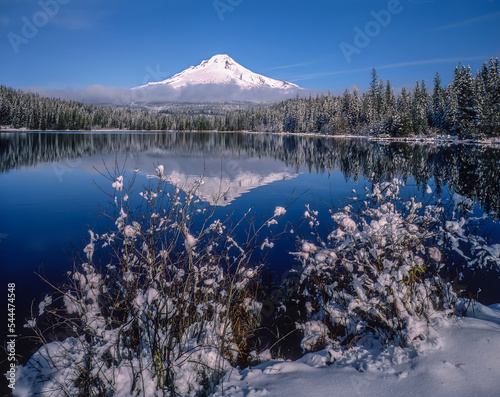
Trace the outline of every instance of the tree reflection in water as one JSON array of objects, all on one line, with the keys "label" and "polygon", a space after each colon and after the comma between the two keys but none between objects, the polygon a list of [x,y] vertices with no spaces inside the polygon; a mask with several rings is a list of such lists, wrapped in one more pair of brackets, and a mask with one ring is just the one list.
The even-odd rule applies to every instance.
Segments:
[{"label": "tree reflection in water", "polygon": [[40,163],[75,159],[97,154],[136,153],[153,150],[164,155],[183,154],[202,157],[216,157],[227,156],[242,158],[273,158],[297,169],[306,166],[310,172],[329,172],[337,168],[348,178],[356,180],[361,176],[377,181],[387,180],[397,177],[406,180],[413,178],[420,189],[432,181],[439,193],[445,184],[453,191],[477,202],[486,212],[499,214],[500,203],[500,149],[484,145],[443,143],[407,142],[394,141],[390,142],[376,141],[360,138],[337,138],[245,133],[162,132],[144,133],[0,133],[0,173]]}]

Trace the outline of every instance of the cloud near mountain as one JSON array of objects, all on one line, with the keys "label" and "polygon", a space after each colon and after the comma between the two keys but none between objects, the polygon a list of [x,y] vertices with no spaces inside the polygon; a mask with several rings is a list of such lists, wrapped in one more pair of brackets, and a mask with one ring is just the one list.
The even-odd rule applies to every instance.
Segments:
[{"label": "cloud near mountain", "polygon": [[150,83],[131,89],[98,85],[89,86],[79,90],[68,88],[64,90],[53,90],[40,87],[28,87],[27,90],[46,96],[57,97],[90,103],[119,105],[123,106],[180,102],[190,102],[194,103],[209,102],[243,101],[258,102],[278,101],[298,95],[303,96],[313,92],[288,82],[273,79],[254,73],[240,65],[227,55],[216,55],[197,66],[193,66],[164,81]]}]

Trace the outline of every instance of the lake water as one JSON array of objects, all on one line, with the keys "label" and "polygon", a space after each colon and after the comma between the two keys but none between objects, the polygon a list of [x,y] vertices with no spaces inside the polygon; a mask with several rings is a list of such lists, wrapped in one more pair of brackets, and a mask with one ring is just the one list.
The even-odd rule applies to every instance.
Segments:
[{"label": "lake water", "polygon": [[[217,205],[217,216],[224,217],[230,214],[236,219],[251,207],[257,218],[276,207],[289,204],[286,221],[296,223],[305,211],[304,203],[312,203],[320,212],[320,217],[328,218],[327,203],[339,204],[355,189],[360,192],[373,181],[383,181],[398,177],[406,181],[405,194],[421,196],[430,185],[434,195],[446,197],[455,192],[475,200],[477,213],[485,212],[494,214],[485,227],[494,242],[500,242],[500,229],[494,220],[500,209],[500,150],[489,146],[427,143],[379,142],[363,139],[325,138],[283,135],[224,133],[114,133],[75,133],[1,132],[0,138],[0,276],[6,293],[7,283],[17,283],[17,326],[20,331],[33,301],[37,303],[50,289],[38,274],[57,283],[73,265],[75,252],[80,253],[85,246],[89,228],[99,233],[105,232],[106,220],[98,216],[101,208],[110,205],[105,192],[112,193],[111,182],[100,174],[117,163],[128,177],[138,168],[136,188],[148,182],[147,174],[154,174],[157,164],[163,164],[167,173],[175,183],[189,183],[203,175],[205,183],[199,191],[199,198],[207,203]],[[293,259],[287,252],[294,249],[294,238],[289,235],[268,252],[269,270],[277,276],[293,264]],[[500,302],[499,282],[486,280],[480,298],[487,303]],[[216,202],[219,192],[222,197]],[[2,325],[6,316],[2,314]]]}]

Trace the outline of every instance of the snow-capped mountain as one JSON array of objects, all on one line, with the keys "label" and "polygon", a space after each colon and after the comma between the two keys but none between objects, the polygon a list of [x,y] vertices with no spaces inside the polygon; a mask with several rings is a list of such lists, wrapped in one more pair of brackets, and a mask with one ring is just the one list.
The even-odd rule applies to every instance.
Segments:
[{"label": "snow-capped mountain", "polygon": [[163,85],[175,88],[182,88],[193,85],[234,85],[243,89],[266,88],[273,88],[283,90],[296,89],[300,88],[295,84],[266,77],[255,73],[245,68],[236,62],[230,57],[224,54],[220,54],[214,56],[208,60],[204,60],[199,66],[192,66],[168,79],[158,82],[152,82],[140,87],[147,87]]}]

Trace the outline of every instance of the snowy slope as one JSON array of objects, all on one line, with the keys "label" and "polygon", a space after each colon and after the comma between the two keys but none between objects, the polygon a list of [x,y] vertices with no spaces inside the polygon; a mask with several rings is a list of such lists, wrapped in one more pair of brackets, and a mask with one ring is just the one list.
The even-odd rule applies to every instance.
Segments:
[{"label": "snowy slope", "polygon": [[431,337],[414,350],[410,348],[391,347],[385,350],[354,348],[337,357],[336,362],[328,366],[327,361],[329,353],[325,350],[307,355],[296,361],[272,360],[266,361],[254,367],[241,370],[235,369],[227,375],[212,397],[242,397],[246,396],[289,397],[337,397],[353,396],[376,397],[419,397],[423,396],[436,397],[500,397],[500,313],[498,304],[486,307],[476,303],[476,314],[478,318],[462,318],[442,319],[436,324]]},{"label": "snowy slope", "polygon": [[239,87],[246,89],[267,87],[271,88],[284,89],[299,88],[297,85],[287,82],[270,78],[254,73],[240,65],[227,55],[223,54],[219,54],[214,56],[208,60],[204,60],[200,65],[191,67],[183,71],[164,81],[148,83],[145,87],[165,85],[175,88],[180,88],[192,85],[204,85],[208,84],[225,85],[233,84]]},{"label": "snowy slope", "polygon": [[[308,354],[296,361],[273,360],[262,355],[263,363],[244,369],[234,368],[228,372],[211,397],[343,397],[350,396],[377,397],[499,397],[500,390],[500,303],[487,307],[476,303],[473,311],[477,318],[440,318],[435,321],[427,339],[413,347],[402,348],[393,346],[385,349],[356,347],[335,354],[335,363],[327,364],[332,355],[326,350]],[[17,397],[28,397],[37,395],[53,397],[67,395],[62,389],[52,390],[41,384],[52,377],[62,386],[74,377],[74,369],[54,370],[50,361],[43,358],[47,351],[62,361],[72,352],[74,338],[69,338],[62,342],[53,342],[40,349],[34,356],[38,361],[38,368],[18,366],[16,388],[12,394]],[[124,370],[116,378],[116,396],[130,397],[131,384]],[[154,382],[151,383],[141,396],[155,395]],[[35,383],[36,379],[42,379],[41,383]],[[55,354],[60,351],[60,357]]]}]

